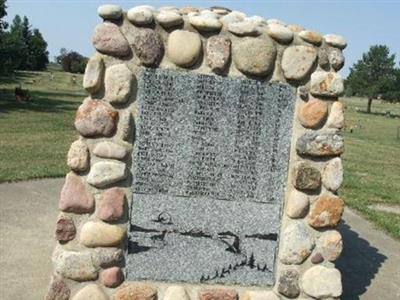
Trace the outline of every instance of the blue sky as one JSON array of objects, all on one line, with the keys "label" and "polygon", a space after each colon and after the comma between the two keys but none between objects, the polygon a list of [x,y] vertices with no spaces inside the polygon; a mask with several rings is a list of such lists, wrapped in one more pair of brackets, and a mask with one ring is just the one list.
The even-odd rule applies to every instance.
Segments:
[{"label": "blue sky", "polygon": [[148,4],[158,7],[166,5],[208,7],[214,5],[219,5],[242,11],[249,15],[259,15],[267,18],[277,18],[289,24],[298,24],[310,29],[319,31],[324,34],[329,33],[335,33],[343,35],[348,41],[349,45],[345,50],[346,64],[342,72],[346,76],[351,65],[361,57],[362,53],[367,51],[370,46],[376,44],[384,44],[388,45],[399,61],[400,55],[400,0],[348,0],[294,0],[272,1],[262,0],[244,1],[195,1],[191,0],[159,1],[120,1],[74,0],[7,0],[8,12],[7,20],[11,21],[16,14],[27,15],[33,27],[39,28],[48,42],[51,59],[58,54],[59,49],[63,47],[77,51],[89,57],[95,52],[91,44],[91,37],[95,25],[101,21],[96,12],[98,6],[107,3],[118,4],[126,10],[137,5]]}]

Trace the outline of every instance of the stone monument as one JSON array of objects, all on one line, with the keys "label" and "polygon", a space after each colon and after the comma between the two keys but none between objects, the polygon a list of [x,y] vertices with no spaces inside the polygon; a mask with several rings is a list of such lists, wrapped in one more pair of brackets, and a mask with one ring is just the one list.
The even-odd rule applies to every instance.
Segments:
[{"label": "stone monument", "polygon": [[337,72],[344,64],[343,50],[347,44],[341,36],[330,34],[324,36],[297,25],[287,25],[278,20],[269,20],[220,7],[208,9],[140,6],[124,11],[116,5],[103,5],[97,10],[104,22],[96,27],[93,38],[96,53],[87,64],[83,85],[90,95],[77,110],[75,126],[80,135],[68,152],[67,164],[71,169],[61,193],[59,207],[61,212],[56,227],[57,245],[53,255],[54,269],[46,300],[114,299],[119,300],[209,300],[332,299],[340,297],[342,290],[340,273],[333,264],[342,251],[342,237],[334,228],[340,222],[345,202],[336,195],[344,177],[340,156],[343,152],[343,108],[337,97],[343,92],[343,81]]}]

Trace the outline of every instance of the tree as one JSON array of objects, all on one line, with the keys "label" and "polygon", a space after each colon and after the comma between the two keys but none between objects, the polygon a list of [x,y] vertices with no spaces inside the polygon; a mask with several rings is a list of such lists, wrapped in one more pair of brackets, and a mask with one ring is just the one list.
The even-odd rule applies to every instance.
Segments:
[{"label": "tree", "polygon": [[33,70],[44,70],[49,62],[49,61],[48,57],[49,53],[47,50],[47,43],[38,29],[34,29],[32,37],[30,43],[30,50],[31,58],[30,62],[29,62],[32,69]]},{"label": "tree", "polygon": [[384,98],[389,89],[395,79],[395,54],[390,54],[389,48],[384,45],[374,45],[376,46],[371,46],[368,52],[363,54],[361,59],[350,68],[350,73],[347,79],[347,82],[353,93],[354,93],[360,96],[366,96],[368,99],[367,113],[371,113],[372,100],[382,96]]},{"label": "tree", "polygon": [[6,8],[7,8],[6,4],[6,0],[0,0],[0,37],[1,39],[1,35],[4,30],[7,29],[8,25],[9,24],[2,19],[7,15]]},{"label": "tree", "polygon": [[65,48],[61,48],[60,51],[60,55],[56,57],[56,59],[57,63],[61,64],[62,67],[65,72],[78,73],[84,73],[88,58],[82,55],[75,51],[69,51]]}]

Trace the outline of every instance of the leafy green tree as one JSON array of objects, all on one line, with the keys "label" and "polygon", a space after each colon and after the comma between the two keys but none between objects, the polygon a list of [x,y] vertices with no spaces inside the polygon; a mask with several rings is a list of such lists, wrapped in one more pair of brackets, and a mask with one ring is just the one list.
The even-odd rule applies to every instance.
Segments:
[{"label": "leafy green tree", "polygon": [[38,29],[34,29],[32,37],[30,43],[30,53],[31,59],[29,63],[32,70],[44,70],[49,62],[49,61],[48,57],[49,53],[47,50],[47,43]]},{"label": "leafy green tree", "polygon": [[82,55],[75,51],[69,51],[65,48],[61,48],[60,51],[60,55],[56,57],[56,61],[60,64],[65,72],[78,73],[84,73],[88,58]]},{"label": "leafy green tree", "polygon": [[373,99],[377,99],[379,97],[385,97],[385,95],[389,90],[395,79],[395,54],[390,54],[390,51],[388,47],[384,45],[374,45],[376,46],[371,46],[368,52],[363,54],[362,58],[350,68],[350,73],[347,79],[347,83],[353,92],[354,93],[360,96],[364,96],[368,98],[367,112],[370,113]]}]

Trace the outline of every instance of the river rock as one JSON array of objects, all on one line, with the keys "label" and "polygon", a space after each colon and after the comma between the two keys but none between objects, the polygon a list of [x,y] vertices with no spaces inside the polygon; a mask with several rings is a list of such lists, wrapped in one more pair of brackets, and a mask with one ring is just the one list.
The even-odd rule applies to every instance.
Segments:
[{"label": "river rock", "polygon": [[340,129],[344,127],[344,118],[343,105],[340,101],[335,101],[332,105],[331,107],[329,116],[327,120],[327,127],[332,128]]},{"label": "river rock", "polygon": [[303,79],[308,75],[312,68],[315,64],[317,57],[317,51],[313,47],[300,45],[301,46],[293,46],[286,48],[283,54],[282,61],[282,67],[284,75],[287,79],[295,80],[299,80]]},{"label": "river rock", "polygon": [[93,264],[97,269],[103,268],[104,269],[112,267],[121,264],[124,258],[124,253],[121,249],[117,248],[105,248],[97,247],[99,248],[94,248],[91,253],[91,256]]},{"label": "river rock", "polygon": [[199,292],[199,300],[238,300],[238,295],[236,291],[232,289],[227,289],[209,288],[211,289],[206,289]]},{"label": "river rock", "polygon": [[124,239],[126,235],[126,230],[120,226],[108,224],[103,222],[97,222],[89,221],[83,225],[80,235],[80,243],[87,247],[108,247],[117,246],[121,244]]},{"label": "river rock", "polygon": [[269,23],[268,27],[267,28],[267,32],[271,37],[279,42],[286,44],[290,43],[293,39],[294,34],[291,30],[284,26],[280,24],[276,23]]},{"label": "river rock", "polygon": [[134,40],[133,46],[135,50],[135,54],[137,55],[141,63],[146,66],[153,66],[158,65],[162,58],[164,51],[164,47],[160,37],[156,31],[152,29],[147,28],[143,28],[136,33]]},{"label": "river rock", "polygon": [[105,75],[105,97],[108,102],[115,104],[121,104],[126,103],[128,99],[132,88],[133,74],[125,64],[118,64],[107,68]]},{"label": "river rock", "polygon": [[242,300],[279,300],[280,298],[272,291],[246,291],[241,299]]},{"label": "river rock", "polygon": [[79,140],[77,140],[71,144],[70,148],[67,155],[67,165],[73,170],[77,172],[81,172],[87,170],[87,169],[89,165],[89,151],[87,146],[83,141]]},{"label": "river rock", "polygon": [[56,224],[56,230],[55,234],[56,238],[59,242],[64,243],[74,239],[76,234],[76,230],[73,219],[70,218],[65,216],[61,216],[58,220]]},{"label": "river rock", "polygon": [[125,163],[117,161],[99,161],[93,165],[88,175],[87,180],[88,183],[96,187],[104,187],[106,186],[124,179],[127,177],[126,167]]},{"label": "river rock", "polygon": [[127,148],[116,143],[108,141],[104,141],[97,144],[96,145],[93,150],[93,154],[94,154],[99,157],[105,158],[116,159],[121,159],[125,158],[128,152]]},{"label": "river rock", "polygon": [[339,271],[333,268],[329,268],[319,265],[312,267],[306,271],[303,275],[301,279],[301,286],[303,291],[308,295],[314,298],[321,299],[325,299],[331,297],[340,297],[342,293],[341,275]]},{"label": "river rock", "polygon": [[128,10],[127,15],[128,20],[134,24],[138,26],[151,24],[153,21],[153,14],[152,10],[146,7],[138,6],[140,7],[135,7]]},{"label": "river rock", "polygon": [[344,142],[343,137],[338,131],[325,131],[307,132],[300,137],[297,141],[296,146],[297,153],[301,155],[320,156],[334,156],[342,154],[344,151]]},{"label": "river rock", "polygon": [[109,137],[113,135],[117,127],[118,116],[118,112],[113,109],[109,104],[104,101],[100,100],[93,100],[89,98],[84,100],[82,105],[78,108],[75,119],[75,126],[78,131],[82,136],[87,137],[97,137],[102,136]]},{"label": "river rock", "polygon": [[159,24],[165,28],[168,28],[180,25],[183,23],[183,19],[181,15],[177,12],[173,11],[161,11],[156,17],[157,20]]},{"label": "river rock", "polygon": [[345,62],[345,59],[343,55],[341,50],[336,48],[332,48],[329,52],[328,57],[329,62],[333,69],[337,71],[341,69],[343,66]]},{"label": "river rock", "polygon": [[106,20],[117,20],[121,18],[122,14],[122,8],[119,6],[118,5],[106,4],[107,5],[103,5],[99,6],[97,11],[99,16]]},{"label": "river rock", "polygon": [[128,42],[121,32],[117,25],[110,22],[106,22],[96,26],[94,34],[92,41],[95,48],[101,53],[113,56],[128,56],[131,52]]},{"label": "river rock", "polygon": [[191,25],[200,31],[211,32],[220,30],[222,27],[222,23],[216,18],[208,16],[201,15],[199,16],[193,16],[189,17],[189,21]]},{"label": "river rock", "polygon": [[320,45],[322,41],[322,35],[318,32],[314,31],[304,30],[299,33],[299,36],[305,41],[316,45]]},{"label": "river rock", "polygon": [[118,290],[117,291],[115,295],[115,300],[157,300],[157,290],[150,286],[142,284],[129,284]]},{"label": "river rock", "polygon": [[295,189],[293,189],[290,194],[286,206],[286,214],[291,218],[295,219],[304,217],[308,212],[309,205],[310,201],[308,195]]},{"label": "river rock", "polygon": [[47,293],[45,299],[46,300],[69,300],[71,292],[67,285],[61,276],[60,276],[56,274],[52,276]]},{"label": "river rock", "polygon": [[66,212],[71,212],[80,214],[83,213],[91,213],[94,209],[94,198],[92,194],[88,192],[83,181],[82,181],[81,177],[71,172],[67,174],[65,182],[61,192],[59,206],[59,210]]},{"label": "river rock", "polygon": [[344,89],[343,81],[341,77],[338,73],[332,72],[317,71],[311,74],[311,82],[310,93],[315,96],[335,97],[339,96],[343,93]]},{"label": "river rock", "polygon": [[190,299],[184,287],[180,286],[169,286],[166,291],[165,291],[163,300],[190,300]]},{"label": "river rock", "polygon": [[101,55],[98,54],[89,59],[89,60],[86,66],[83,81],[83,86],[88,92],[92,94],[98,92],[102,86],[102,82],[104,70],[104,63],[103,59]]},{"label": "river rock", "polygon": [[284,232],[281,238],[282,240],[280,252],[280,259],[282,263],[287,264],[300,264],[310,255],[312,250],[314,246],[314,240],[311,235],[305,224],[301,221],[296,221],[291,223],[284,230]]},{"label": "river rock", "polygon": [[227,26],[228,24],[243,21],[246,17],[246,15],[244,13],[236,11],[233,11],[229,13],[221,18],[220,20],[223,24]]},{"label": "river rock", "polygon": [[281,294],[290,298],[294,298],[298,296],[300,294],[299,279],[299,273],[294,269],[287,269],[283,271],[282,271],[280,275],[279,274],[278,285],[278,292]]},{"label": "river rock", "polygon": [[322,173],[322,182],[325,187],[330,190],[334,192],[335,192],[339,189],[342,184],[343,180],[343,167],[341,158],[337,157],[329,161],[325,166]]},{"label": "river rock", "polygon": [[326,43],[334,47],[336,47],[340,49],[344,49],[347,45],[347,43],[345,39],[342,36],[334,34],[328,34],[323,37]]},{"label": "river rock", "polygon": [[85,281],[96,280],[98,276],[98,272],[92,263],[91,254],[88,252],[63,251],[57,248],[53,256],[53,262],[55,271],[61,275],[67,278],[78,281]]},{"label": "river rock", "polygon": [[336,260],[340,255],[343,249],[343,243],[341,234],[338,231],[334,230],[329,230],[325,232],[321,234],[321,236],[317,241],[316,245],[316,249],[323,257],[325,259],[332,262]]},{"label": "river rock", "polygon": [[295,164],[293,171],[293,184],[297,189],[304,190],[315,190],[319,188],[321,184],[321,175],[318,169],[317,169],[307,162],[300,162]]},{"label": "river rock", "polygon": [[292,32],[296,33],[300,33],[300,32],[305,30],[305,28],[303,26],[292,24],[291,24],[286,27],[292,31]]},{"label": "river rock", "polygon": [[224,36],[213,36],[207,40],[206,51],[207,62],[213,72],[218,73],[223,72],[226,68],[230,60],[231,52],[231,42],[229,38]]},{"label": "river rock", "polygon": [[191,32],[184,30],[176,30],[171,33],[168,38],[168,51],[167,49],[168,56],[171,60],[173,62],[179,66],[188,67],[192,66],[198,59],[201,53],[202,47],[200,37],[197,33]]},{"label": "river rock", "polygon": [[243,20],[245,21],[235,22],[229,23],[227,27],[228,31],[229,31],[239,36],[257,36],[261,34],[260,29],[259,31],[260,22],[255,21],[247,19]]},{"label": "river rock", "polygon": [[272,40],[268,39],[255,38],[249,37],[245,37],[238,41],[233,44],[233,60],[237,69],[246,74],[260,76],[265,76],[271,73],[274,67],[276,55],[277,52]]},{"label": "river rock", "polygon": [[337,226],[341,219],[343,213],[344,207],[344,201],[338,197],[334,195],[330,194],[324,194],[319,197],[311,207],[310,212],[309,219],[309,223],[312,227],[317,228],[330,227]]},{"label": "river rock", "polygon": [[124,278],[123,272],[122,272],[121,268],[117,267],[112,267],[102,271],[100,274],[100,282],[105,286],[109,288],[114,288],[118,286],[123,282]]},{"label": "river rock", "polygon": [[96,284],[90,284],[78,291],[78,293],[71,299],[74,300],[108,300],[109,298],[106,293],[102,290],[100,286]]},{"label": "river rock", "polygon": [[311,99],[302,105],[300,109],[298,117],[300,122],[303,127],[308,128],[315,129],[321,126],[326,119],[328,112],[328,107],[327,102],[316,99]]},{"label": "river rock", "polygon": [[123,189],[115,187],[105,191],[102,195],[102,198],[96,212],[97,217],[102,220],[107,222],[116,221],[122,217],[124,212],[124,208],[126,204],[126,195]]}]

